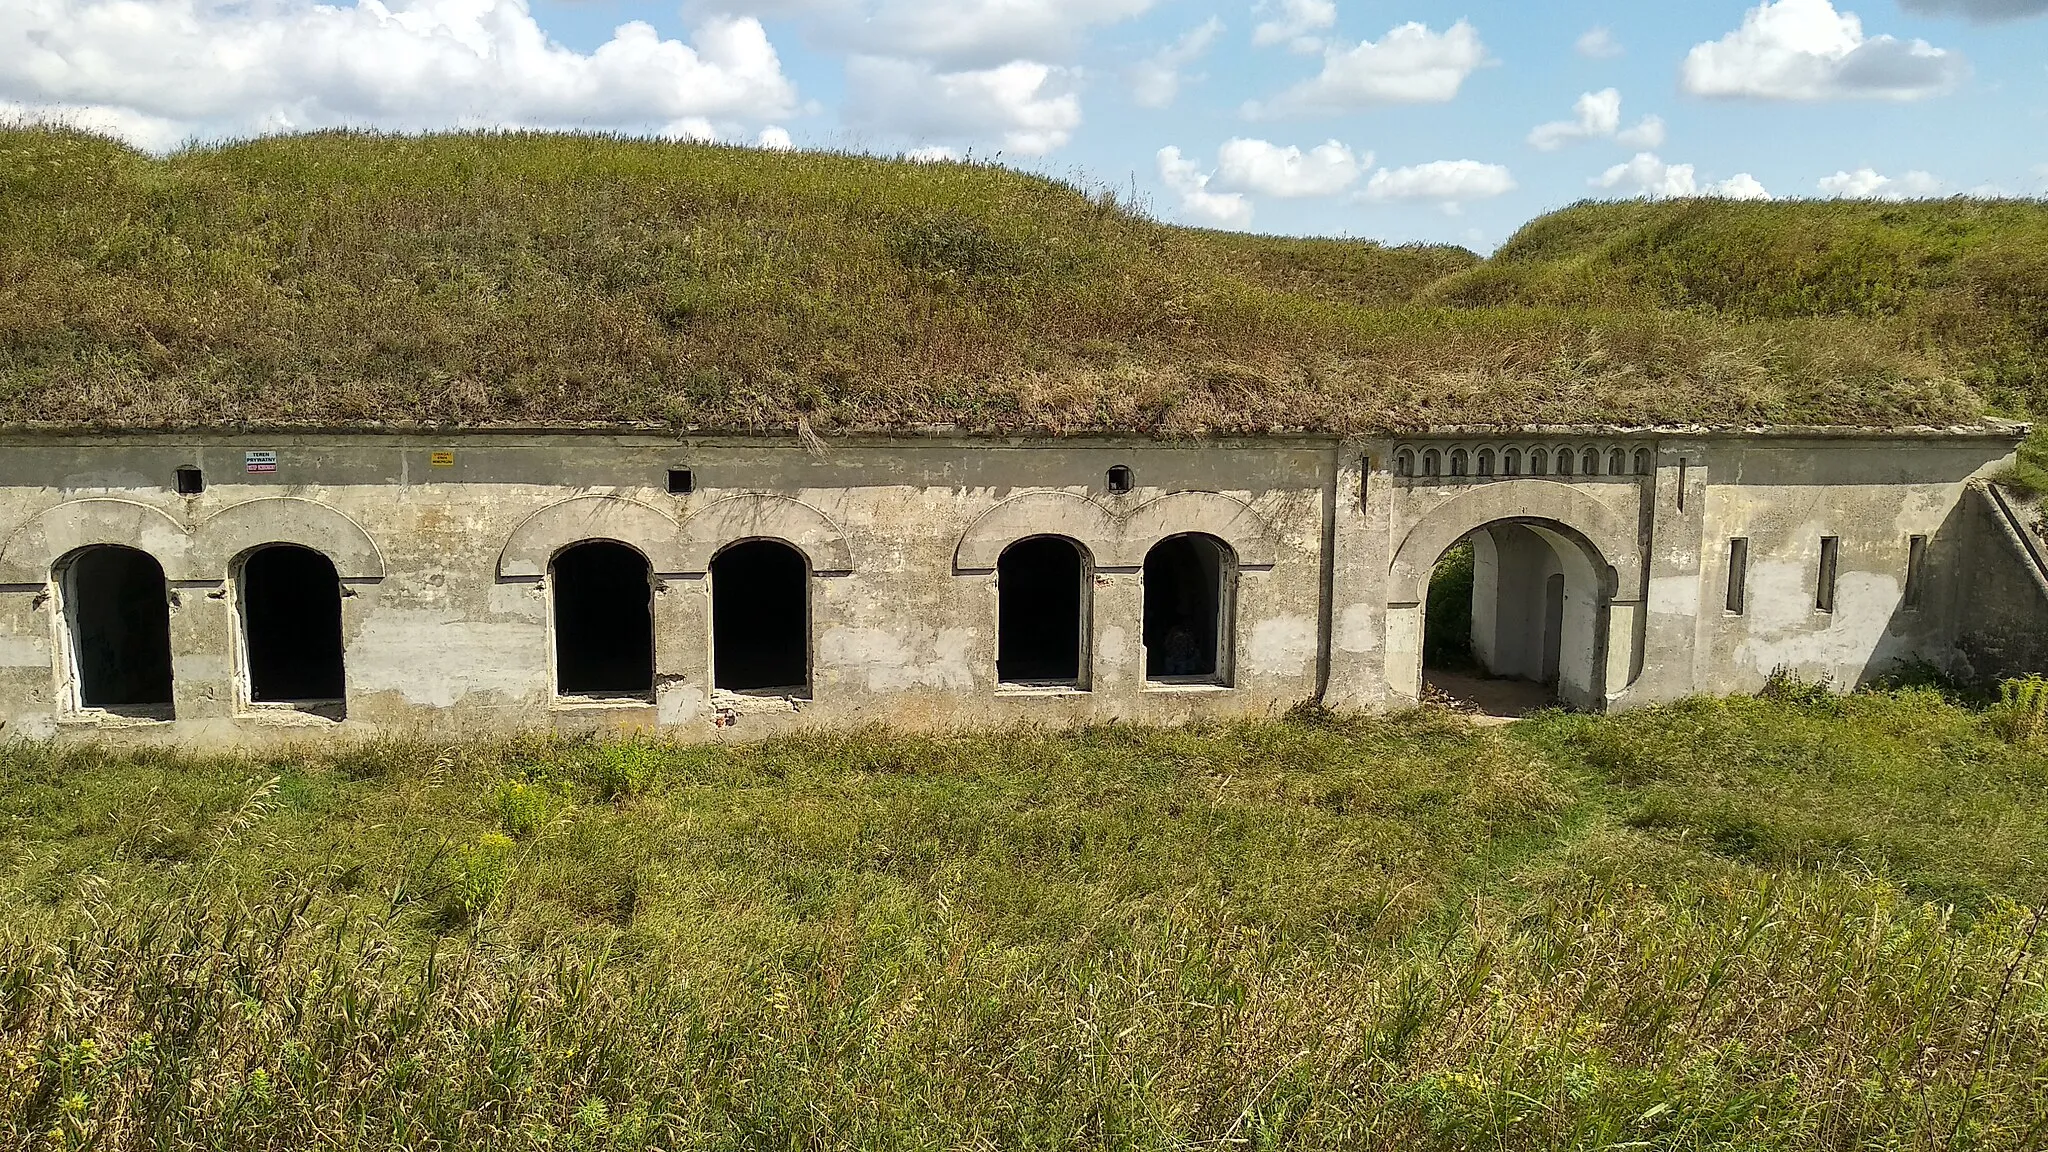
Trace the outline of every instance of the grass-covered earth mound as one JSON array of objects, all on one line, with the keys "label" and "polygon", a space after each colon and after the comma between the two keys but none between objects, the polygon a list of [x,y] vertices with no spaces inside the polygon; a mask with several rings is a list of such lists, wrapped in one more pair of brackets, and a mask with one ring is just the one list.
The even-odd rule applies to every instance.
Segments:
[{"label": "grass-covered earth mound", "polygon": [[383,744],[229,757],[22,744],[0,749],[0,1146],[15,1148],[1185,1149],[2033,1148],[2048,1128],[2048,758],[2039,709],[1978,712],[1924,689],[1833,697],[1789,682],[1767,699],[1701,700],[1606,719],[1552,715],[1489,731],[1439,711],[1160,729],[813,735],[736,748],[630,743]]},{"label": "grass-covered earth mound", "polygon": [[940,423],[980,432],[1201,435],[1287,431],[1370,433],[1455,424],[1935,425],[2048,410],[2048,209],[2039,202],[1587,204],[1536,220],[1486,262],[1464,249],[1226,235],[1159,224],[1111,195],[997,167],[546,134],[395,137],[345,133],[262,139],[152,158],[100,137],[51,128],[0,129],[0,427],[133,428],[624,425],[728,431],[894,431]]}]

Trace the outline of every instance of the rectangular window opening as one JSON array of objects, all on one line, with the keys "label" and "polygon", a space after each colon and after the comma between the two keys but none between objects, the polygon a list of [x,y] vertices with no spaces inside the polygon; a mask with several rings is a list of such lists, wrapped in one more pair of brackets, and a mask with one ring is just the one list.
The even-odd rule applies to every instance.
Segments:
[{"label": "rectangular window opening", "polygon": [[1928,538],[1923,535],[1910,536],[1904,595],[1904,607],[1908,610],[1917,610],[1921,605],[1924,581],[1924,571]]},{"label": "rectangular window opening", "polygon": [[681,495],[686,495],[694,492],[694,479],[693,470],[686,468],[677,468],[667,470],[667,489],[670,494]]},{"label": "rectangular window opening", "polygon": [[1728,585],[1726,595],[1726,611],[1733,615],[1742,616],[1746,610],[1746,590],[1749,544],[1748,538],[1732,538],[1729,543]]},{"label": "rectangular window opening", "polygon": [[1835,609],[1837,576],[1839,559],[1839,537],[1822,537],[1820,563],[1815,602],[1816,610],[1825,613],[1832,613]]}]

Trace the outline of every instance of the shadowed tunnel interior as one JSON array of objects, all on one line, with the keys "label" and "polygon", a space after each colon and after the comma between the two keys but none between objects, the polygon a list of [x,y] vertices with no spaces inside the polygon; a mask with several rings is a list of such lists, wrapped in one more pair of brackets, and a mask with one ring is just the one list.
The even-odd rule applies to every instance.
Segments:
[{"label": "shadowed tunnel interior", "polygon": [[274,545],[251,554],[242,565],[240,595],[249,664],[251,698],[257,702],[339,701],[345,694],[340,585],[334,565],[321,553],[295,545]]},{"label": "shadowed tunnel interior", "polygon": [[157,712],[169,709],[173,700],[168,588],[163,570],[153,557],[137,549],[110,545],[89,548],[72,559],[65,571],[65,603],[73,642],[80,704],[84,707],[114,710],[135,709]]},{"label": "shadowed tunnel interior", "polygon": [[650,567],[638,551],[614,541],[592,541],[572,546],[557,555],[551,567],[556,645],[557,693],[566,696],[647,696],[653,689],[654,648]]},{"label": "shadowed tunnel interior", "polygon": [[718,554],[711,564],[713,611],[714,680],[716,688],[743,693],[805,694],[809,686],[809,564],[801,552],[779,540],[752,540],[733,545]]},{"label": "shadowed tunnel interior", "polygon": [[1017,542],[1004,551],[998,563],[998,679],[1003,682],[1072,684],[1080,681],[1085,567],[1078,546],[1062,537],[1038,537]]},{"label": "shadowed tunnel interior", "polygon": [[1147,554],[1144,567],[1144,636],[1147,678],[1221,677],[1223,665],[1221,649],[1222,617],[1227,604],[1225,579],[1230,569],[1230,558],[1223,543],[1205,535],[1189,534],[1164,539]]}]

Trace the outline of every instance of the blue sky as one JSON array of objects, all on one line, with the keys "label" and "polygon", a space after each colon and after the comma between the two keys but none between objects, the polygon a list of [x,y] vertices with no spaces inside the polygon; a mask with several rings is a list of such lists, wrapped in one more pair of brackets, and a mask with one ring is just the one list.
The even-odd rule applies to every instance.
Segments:
[{"label": "blue sky", "polygon": [[1703,0],[1645,5],[1579,0],[845,0],[255,0],[7,0],[0,4],[0,114],[66,117],[162,150],[187,140],[342,124],[411,129],[482,125],[602,128],[780,146],[1000,157],[1015,166],[1133,190],[1163,219],[1274,232],[1460,241],[1486,250],[1539,212],[1589,196],[1915,196],[1970,192],[2037,196],[2048,189],[2048,0]]}]

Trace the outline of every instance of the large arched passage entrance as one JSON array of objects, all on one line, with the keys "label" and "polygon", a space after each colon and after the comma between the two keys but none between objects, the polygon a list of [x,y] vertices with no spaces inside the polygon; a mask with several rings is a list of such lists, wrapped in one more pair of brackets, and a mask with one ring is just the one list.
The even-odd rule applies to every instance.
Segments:
[{"label": "large arched passage entrance", "polygon": [[1553,698],[1569,708],[1597,711],[1628,686],[1635,674],[1642,605],[1643,557],[1636,517],[1609,507],[1571,485],[1526,478],[1479,486],[1433,507],[1405,533],[1389,570],[1386,617],[1386,679],[1392,694],[1415,701],[1423,696],[1431,578],[1442,560],[1461,546],[1469,548],[1470,583],[1454,595],[1469,597],[1469,673],[1549,687]]},{"label": "large arched passage entrance", "polygon": [[1436,565],[1424,605],[1424,686],[1496,715],[1518,715],[1555,703],[1582,710],[1598,709],[1605,697],[1606,566],[1596,550],[1578,534],[1555,523],[1503,520],[1483,526],[1452,547]]}]

